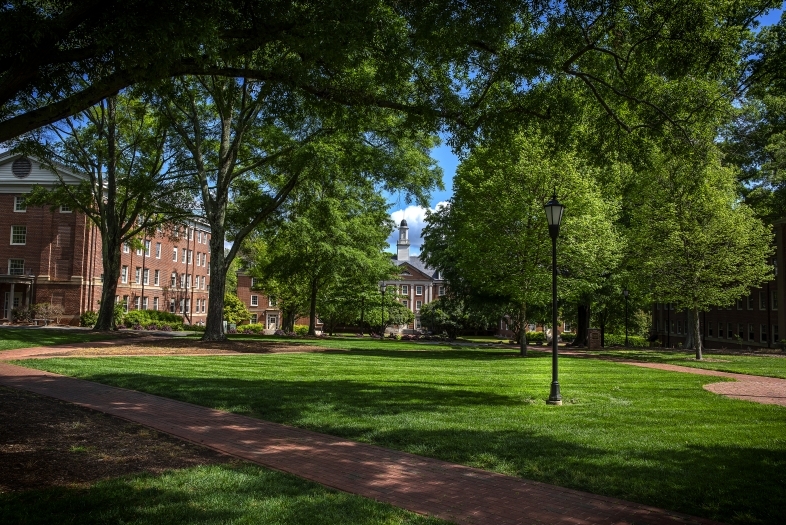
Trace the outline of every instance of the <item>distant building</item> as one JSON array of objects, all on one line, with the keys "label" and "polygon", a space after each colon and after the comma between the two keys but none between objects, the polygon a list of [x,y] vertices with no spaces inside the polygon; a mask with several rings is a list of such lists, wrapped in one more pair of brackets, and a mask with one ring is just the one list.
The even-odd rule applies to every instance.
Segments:
[{"label": "distant building", "polygon": [[[0,156],[0,247],[0,322],[10,322],[12,309],[44,302],[62,306],[65,311],[63,322],[78,324],[80,314],[89,310],[97,311],[103,286],[103,270],[101,254],[101,236],[96,227],[85,215],[65,207],[27,207],[24,198],[36,184],[46,187],[54,187],[58,177],[32,158],[6,153]],[[136,249],[126,245],[121,250],[121,270],[115,302],[124,304],[126,310],[141,309],[164,310],[183,315],[187,324],[205,324],[209,281],[209,228],[201,222],[192,221],[174,231],[157,231],[155,235],[142,238],[143,248]],[[85,180],[85,176],[62,168],[57,171],[66,183],[77,184]]]},{"label": "distant building", "polygon": [[398,294],[402,296],[401,303],[414,313],[414,321],[406,326],[398,327],[402,329],[418,329],[422,327],[420,319],[420,311],[423,306],[432,302],[445,295],[446,291],[446,283],[440,276],[438,271],[429,267],[417,256],[410,255],[410,245],[408,235],[408,226],[406,220],[402,220],[399,227],[399,236],[397,244],[397,254],[392,257],[392,262],[399,267],[400,273],[398,279],[390,281],[384,281],[386,285],[395,287]]}]

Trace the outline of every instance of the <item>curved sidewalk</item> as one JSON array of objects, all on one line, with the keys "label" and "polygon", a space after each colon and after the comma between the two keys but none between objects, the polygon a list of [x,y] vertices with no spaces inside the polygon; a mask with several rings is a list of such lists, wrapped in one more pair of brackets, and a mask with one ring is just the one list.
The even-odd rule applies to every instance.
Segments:
[{"label": "curved sidewalk", "polygon": [[699,524],[709,525],[715,522],[621,500],[503,475],[361,443],[134,391],[7,364],[0,362],[0,385],[26,390],[108,413],[267,467],[286,472],[347,492],[354,493],[419,513],[434,516],[460,524],[546,524],[553,525],[628,524],[632,525]]}]

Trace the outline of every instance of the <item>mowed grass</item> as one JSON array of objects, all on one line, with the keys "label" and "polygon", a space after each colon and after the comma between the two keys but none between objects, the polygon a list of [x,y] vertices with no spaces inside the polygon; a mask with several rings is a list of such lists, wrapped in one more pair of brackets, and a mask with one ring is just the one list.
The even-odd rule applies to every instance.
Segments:
[{"label": "mowed grass", "polygon": [[545,405],[551,379],[550,356],[540,352],[522,360],[512,352],[472,350],[395,350],[387,345],[380,350],[354,350],[320,353],[249,355],[233,357],[174,357],[29,360],[24,365],[151,393],[508,474],[612,496],[733,523],[786,523],[786,408],[729,399],[703,390],[702,385],[718,378],[646,369],[597,360],[562,357],[560,367],[564,407]]},{"label": "mowed grass", "polygon": [[60,488],[14,493],[0,494],[0,523],[24,525],[115,524],[217,524],[258,523],[284,525],[437,525],[447,523],[433,518],[428,518],[368,499],[332,490],[296,477],[246,464],[230,466],[206,466],[167,472],[160,476],[138,475],[99,482],[87,488]]},{"label": "mowed grass", "polygon": [[57,345],[62,344],[84,342],[112,339],[118,337],[113,334],[91,332],[80,330],[58,329],[46,328],[43,327],[39,328],[0,328],[0,351],[21,348]]},{"label": "mowed grass", "polygon": [[670,364],[711,370],[781,378],[786,379],[786,353],[782,356],[776,354],[777,350],[773,350],[773,355],[769,356],[751,355],[736,355],[724,353],[714,353],[710,350],[703,352],[703,361],[696,361],[694,352],[666,352],[654,350],[603,350],[598,352],[592,351],[594,355],[649,362]]}]

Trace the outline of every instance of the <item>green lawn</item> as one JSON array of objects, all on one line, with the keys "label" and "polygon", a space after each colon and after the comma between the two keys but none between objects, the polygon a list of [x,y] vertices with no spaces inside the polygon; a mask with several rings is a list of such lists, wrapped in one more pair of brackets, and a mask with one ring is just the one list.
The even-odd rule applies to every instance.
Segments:
[{"label": "green lawn", "polygon": [[708,351],[703,352],[704,361],[695,361],[695,353],[689,351],[681,352],[666,352],[654,350],[604,350],[599,352],[593,351],[592,355],[597,355],[641,361],[672,364],[697,368],[780,378],[786,379],[786,353],[782,357],[776,354],[781,353],[773,349],[774,356],[742,355],[721,354]]},{"label": "green lawn", "polygon": [[257,523],[284,525],[406,525],[439,525],[447,522],[425,517],[368,499],[336,491],[281,473],[246,464],[232,466],[206,466],[168,472],[160,476],[144,475],[132,476],[100,482],[88,488],[61,488],[14,493],[0,494],[0,523],[25,525],[74,524],[212,524]]},{"label": "green lawn", "polygon": [[550,355],[536,352],[528,359],[516,358],[514,351],[440,350],[401,351],[385,343],[385,349],[321,353],[255,355],[228,357],[160,357],[29,360],[25,365],[139,390],[481,468],[613,496],[734,523],[786,523],[786,408],[723,398],[700,388],[716,378],[638,368],[599,360],[561,358],[561,385],[565,407],[546,406],[550,380]]},{"label": "green lawn", "polygon": [[94,341],[111,339],[117,337],[113,334],[100,333],[96,333],[78,330],[42,328],[0,328],[0,351],[20,348],[55,345],[61,344]]}]

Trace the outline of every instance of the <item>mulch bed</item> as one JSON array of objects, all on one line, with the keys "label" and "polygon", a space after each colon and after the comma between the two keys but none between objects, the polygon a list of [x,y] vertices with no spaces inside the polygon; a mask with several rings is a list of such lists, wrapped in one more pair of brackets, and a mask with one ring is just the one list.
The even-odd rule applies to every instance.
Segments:
[{"label": "mulch bed", "polygon": [[0,386],[0,492],[12,492],[56,486],[84,486],[98,480],[142,472],[154,473],[206,464],[228,463],[236,460],[228,456],[169,436],[130,422],[71,404],[26,392]]}]

